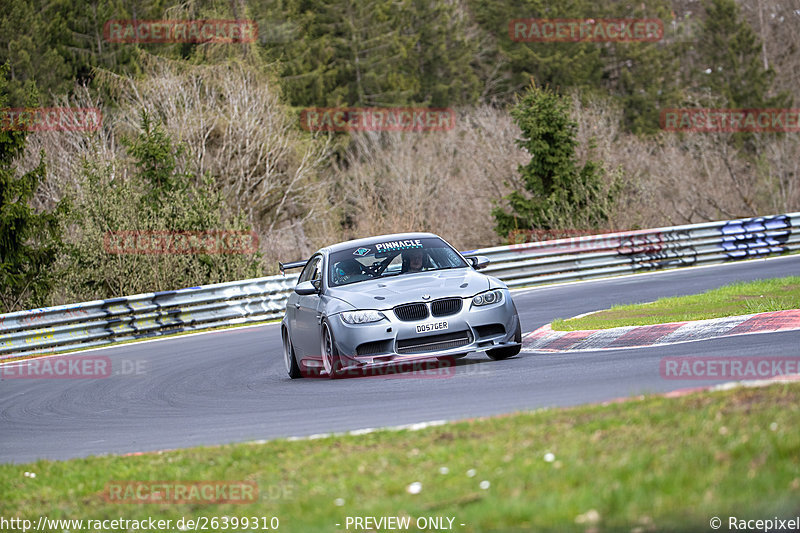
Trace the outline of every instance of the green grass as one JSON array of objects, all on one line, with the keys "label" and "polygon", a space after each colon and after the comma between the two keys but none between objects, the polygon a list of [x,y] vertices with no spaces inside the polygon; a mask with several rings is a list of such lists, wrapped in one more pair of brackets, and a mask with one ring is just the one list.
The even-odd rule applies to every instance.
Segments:
[{"label": "green grass", "polygon": [[[98,457],[62,462],[41,461],[24,465],[0,465],[0,513],[1,517],[95,519],[154,517],[176,521],[179,517],[278,516],[283,532],[344,531],[345,516],[455,516],[454,531],[706,531],[711,516],[753,518],[793,516],[800,508],[800,384],[780,383],[766,387],[697,394],[675,399],[653,396],[622,403],[547,410],[449,424],[416,431],[380,431],[364,435],[187,449],[132,457]],[[113,480],[246,480],[258,483],[260,501],[245,505],[112,504],[104,501],[105,485]],[[421,493],[411,495],[406,489],[413,481],[422,483]]]},{"label": "green grass", "polygon": [[554,320],[551,329],[565,331],[602,329],[625,326],[633,326],[706,319],[800,308],[800,276],[788,277],[737,283],[711,290],[700,294],[659,299],[655,302],[617,306],[579,318]]}]

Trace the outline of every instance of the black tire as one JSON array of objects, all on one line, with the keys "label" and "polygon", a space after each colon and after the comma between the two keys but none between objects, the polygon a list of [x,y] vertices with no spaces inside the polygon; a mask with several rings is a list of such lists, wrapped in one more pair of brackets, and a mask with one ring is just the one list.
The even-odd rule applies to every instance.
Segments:
[{"label": "black tire", "polygon": [[322,323],[321,336],[321,350],[323,365],[327,373],[329,378],[334,379],[338,378],[342,376],[342,364],[340,359],[338,350],[336,346],[334,337],[327,319],[324,319]]},{"label": "black tire", "polygon": [[288,333],[285,328],[282,331],[283,346],[285,366],[288,374],[291,379],[296,379],[304,377],[297,363],[293,346],[289,337]]},{"label": "black tire", "polygon": [[494,349],[487,351],[487,355],[493,360],[503,360],[514,356],[520,353],[521,349],[521,327],[518,315],[517,317],[516,326],[516,332],[514,337],[514,341],[519,344],[515,346]]}]

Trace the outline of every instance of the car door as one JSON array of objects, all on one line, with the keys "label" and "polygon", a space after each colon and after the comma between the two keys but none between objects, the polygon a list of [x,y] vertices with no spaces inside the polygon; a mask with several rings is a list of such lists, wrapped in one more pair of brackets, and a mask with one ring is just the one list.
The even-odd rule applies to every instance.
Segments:
[{"label": "car door", "polygon": [[[321,355],[319,339],[320,335],[319,308],[321,301],[319,293],[309,295],[298,295],[294,303],[294,308],[295,323],[293,327],[293,341],[297,355],[301,357]],[[305,281],[322,282],[322,255],[317,254],[311,258],[301,274],[298,283]]]}]

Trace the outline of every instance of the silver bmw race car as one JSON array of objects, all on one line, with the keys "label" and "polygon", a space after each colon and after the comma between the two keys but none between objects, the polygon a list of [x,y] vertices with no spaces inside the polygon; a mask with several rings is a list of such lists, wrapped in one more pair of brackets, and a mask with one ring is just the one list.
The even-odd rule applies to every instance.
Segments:
[{"label": "silver bmw race car", "polygon": [[519,353],[521,348],[521,331],[519,317],[507,286],[498,279],[478,272],[490,262],[482,256],[466,258],[438,236],[427,232],[387,235],[345,242],[318,250],[306,261],[280,264],[281,270],[303,268],[296,286],[289,298],[281,327],[285,364],[290,378],[316,373],[334,378],[344,376],[349,370],[401,363],[411,360],[463,356],[470,352],[484,351],[494,360],[506,359]]}]

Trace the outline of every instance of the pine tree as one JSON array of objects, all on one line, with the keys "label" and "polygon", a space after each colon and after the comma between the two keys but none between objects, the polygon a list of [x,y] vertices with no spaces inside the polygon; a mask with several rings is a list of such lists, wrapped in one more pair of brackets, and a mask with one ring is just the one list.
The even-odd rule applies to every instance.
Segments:
[{"label": "pine tree", "polygon": [[407,9],[406,2],[388,2],[384,0],[344,0],[327,6],[320,25],[323,32],[332,36],[332,43],[337,51],[330,69],[336,84],[332,92],[344,104],[356,106],[386,106],[410,103],[411,97],[419,86],[415,75],[409,75],[412,70],[408,51],[411,40],[402,30],[402,10]]},{"label": "pine tree", "polygon": [[457,2],[439,2],[435,0],[413,0],[410,23],[404,25],[409,29],[409,35],[412,39],[410,52],[414,59],[414,71],[419,80],[419,91],[411,98],[415,103],[435,107],[474,105],[480,96],[480,81],[471,63],[478,52],[478,43],[467,36],[471,25],[465,5]]},{"label": "pine tree", "polygon": [[[186,232],[212,236],[219,232],[245,233],[251,230],[243,215],[228,212],[222,193],[210,176],[200,176],[182,162],[183,145],[173,140],[161,122],[142,111],[139,126],[141,131],[133,139],[123,138],[132,166],[123,178],[111,165],[103,165],[93,161],[85,161],[80,186],[86,192],[74,198],[75,208],[81,215],[74,232],[69,236],[69,249],[62,259],[65,266],[64,287],[65,296],[70,299],[108,298],[156,290],[165,290],[262,276],[259,253],[171,253],[168,249],[145,254],[148,238],[161,235],[173,239]],[[128,253],[110,251],[105,245],[124,235],[141,237],[145,248]],[[189,243],[188,237],[181,242]]]},{"label": "pine tree", "polygon": [[524,137],[516,142],[531,154],[530,163],[518,167],[526,190],[513,192],[506,197],[511,209],[510,213],[499,207],[492,210],[496,221],[496,230],[502,237],[516,229],[585,229],[599,226],[608,221],[608,208],[611,198],[604,191],[602,167],[597,162],[587,161],[581,168],[576,160],[576,123],[569,117],[569,101],[549,88],[542,88],[532,84],[526,93],[510,112]]},{"label": "pine tree", "polygon": [[570,19],[585,18],[598,12],[594,3],[580,0],[569,2],[547,2],[543,0],[502,0],[495,2],[484,2],[480,0],[468,0],[469,9],[480,28],[489,39],[490,47],[481,51],[477,67],[481,71],[487,73],[499,68],[500,73],[491,90],[490,97],[502,102],[513,101],[514,95],[524,90],[530,79],[537,79],[541,84],[562,88],[575,87],[584,88],[601,86],[603,75],[602,49],[597,43],[585,42],[519,42],[512,40],[508,30],[510,21],[519,18],[566,18]]},{"label": "pine tree", "polygon": [[[429,0],[337,0],[321,6],[300,0],[286,2],[279,13],[270,0],[253,0],[252,12],[262,13],[266,23],[292,29],[292,39],[265,39],[262,46],[266,60],[278,61],[284,89],[291,103],[297,106],[376,106],[421,105],[444,107],[475,104],[480,96],[480,81],[472,63],[478,51],[478,43],[468,38],[469,17],[460,3],[440,3]],[[280,22],[282,16],[291,23]]]},{"label": "pine tree", "polygon": [[[55,43],[67,44],[68,33],[64,20],[50,10],[46,13],[27,0],[10,0],[0,3],[0,64],[8,63],[7,105],[14,107],[21,107],[31,102],[29,98],[34,84],[45,97],[52,91],[63,92],[71,85],[71,74],[69,66]],[[38,101],[32,105],[39,105]]]},{"label": "pine tree", "polygon": [[[20,176],[15,164],[24,152],[27,132],[14,130],[7,127],[0,129],[0,312],[7,312],[45,305],[56,277],[53,267],[55,259],[61,245],[61,231],[60,218],[66,214],[66,203],[60,203],[53,212],[37,212],[29,205],[40,183],[45,179],[46,169],[42,155],[36,167]],[[6,105],[8,92],[8,65],[0,67],[0,109]]]},{"label": "pine tree", "polygon": [[731,108],[783,107],[789,105],[787,94],[769,96],[770,89],[774,73],[771,69],[765,70],[760,59],[761,45],[756,34],[747,22],[741,18],[740,9],[734,0],[711,0],[697,45],[700,56],[694,75],[701,88],[706,88],[710,93],[712,98],[723,98],[722,105]]},{"label": "pine tree", "polygon": [[[265,60],[278,60],[284,89],[291,103],[298,106],[383,106],[408,104],[419,89],[418,75],[409,53],[413,40],[403,30],[403,11],[407,6],[407,0],[396,2],[389,0],[337,0],[321,6],[300,0],[287,2],[281,15],[291,17],[294,36],[290,40],[267,41],[263,43]],[[277,14],[268,17],[275,21]]]}]

